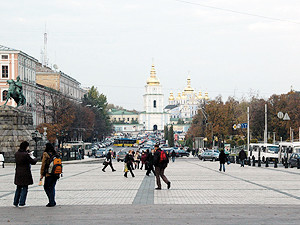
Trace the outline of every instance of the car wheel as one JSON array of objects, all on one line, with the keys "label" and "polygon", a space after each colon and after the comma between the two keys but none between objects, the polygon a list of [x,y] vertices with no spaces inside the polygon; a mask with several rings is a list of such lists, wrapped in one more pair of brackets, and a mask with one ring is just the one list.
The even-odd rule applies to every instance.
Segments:
[{"label": "car wheel", "polygon": [[217,160],[214,158],[211,160],[214,162]]},{"label": "car wheel", "polygon": [[205,161],[204,157],[203,160],[204,161]]},{"label": "car wheel", "polygon": [[118,162],[121,160],[117,159],[117,163]]}]

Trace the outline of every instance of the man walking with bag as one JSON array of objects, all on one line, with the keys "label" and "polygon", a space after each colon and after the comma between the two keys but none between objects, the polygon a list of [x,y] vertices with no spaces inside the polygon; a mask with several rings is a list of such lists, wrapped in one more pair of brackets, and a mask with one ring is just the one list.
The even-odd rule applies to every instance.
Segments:
[{"label": "man walking with bag", "polygon": [[104,173],[105,171],[105,169],[109,164],[112,170],[112,172],[117,171],[113,168],[112,163],[112,153],[111,155],[112,150],[109,150],[109,151],[106,156],[106,159],[104,163],[105,166],[104,167],[102,170]]},{"label": "man walking with bag", "polygon": [[169,162],[169,160],[165,152],[160,149],[159,146],[160,145],[155,145],[154,162],[155,168],[155,172],[157,184],[156,190],[161,190],[161,185],[160,176],[167,185],[167,188],[170,189],[171,185],[171,183],[164,174],[165,169],[167,166]]}]

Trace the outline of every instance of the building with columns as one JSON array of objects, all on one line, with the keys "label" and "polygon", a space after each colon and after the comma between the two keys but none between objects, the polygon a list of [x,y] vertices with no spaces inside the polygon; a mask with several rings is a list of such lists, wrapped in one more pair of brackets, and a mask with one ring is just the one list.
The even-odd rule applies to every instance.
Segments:
[{"label": "building with columns", "polygon": [[[19,50],[14,49],[0,45],[0,98],[0,105],[3,105],[5,102],[9,87],[6,81],[11,79],[16,80],[19,75],[22,82],[23,93],[26,99],[26,105],[22,106],[22,110],[32,113],[34,125],[36,125],[36,107],[35,109],[36,101],[36,93],[35,89],[36,85],[36,64],[38,60],[31,56]],[[14,100],[10,99],[7,104],[7,105],[16,107]]]},{"label": "building with columns", "polygon": [[169,114],[165,112],[164,111],[164,95],[162,91],[162,85],[160,84],[160,80],[158,79],[156,75],[155,67],[153,64],[150,72],[150,76],[147,80],[147,84],[145,86],[145,94],[143,95],[144,101],[144,111],[140,113],[139,120],[139,122],[143,125],[144,129],[144,130],[148,131],[163,130],[165,125],[169,124]]}]

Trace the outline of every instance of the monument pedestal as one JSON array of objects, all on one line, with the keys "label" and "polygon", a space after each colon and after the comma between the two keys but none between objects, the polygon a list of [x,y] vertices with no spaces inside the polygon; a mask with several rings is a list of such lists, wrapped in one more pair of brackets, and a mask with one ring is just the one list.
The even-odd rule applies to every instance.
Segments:
[{"label": "monument pedestal", "polygon": [[6,106],[2,105],[0,108],[0,152],[4,152],[5,162],[14,162],[14,155],[16,151],[18,151],[21,141],[25,141],[29,142],[30,146],[30,150],[34,150],[35,146],[35,142],[32,139],[32,134],[35,130],[33,125],[33,121],[32,114],[27,112],[24,112],[16,108],[10,106]]}]

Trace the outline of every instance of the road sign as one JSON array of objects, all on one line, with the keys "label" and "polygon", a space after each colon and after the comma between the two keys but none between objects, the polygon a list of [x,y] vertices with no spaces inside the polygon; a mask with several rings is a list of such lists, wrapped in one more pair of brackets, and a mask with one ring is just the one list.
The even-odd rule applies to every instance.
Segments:
[{"label": "road sign", "polygon": [[283,119],[284,120],[290,120],[290,118],[286,112]]},{"label": "road sign", "polygon": [[279,119],[282,119],[284,116],[283,112],[278,112],[277,116],[278,116]]},{"label": "road sign", "polygon": [[248,127],[248,124],[246,123],[242,123],[241,126],[242,130],[243,129]]},{"label": "road sign", "polygon": [[237,129],[237,125],[235,123],[233,126],[234,131],[235,130]]},{"label": "road sign", "polygon": [[237,128],[240,129],[241,128],[241,124],[237,124]]}]

